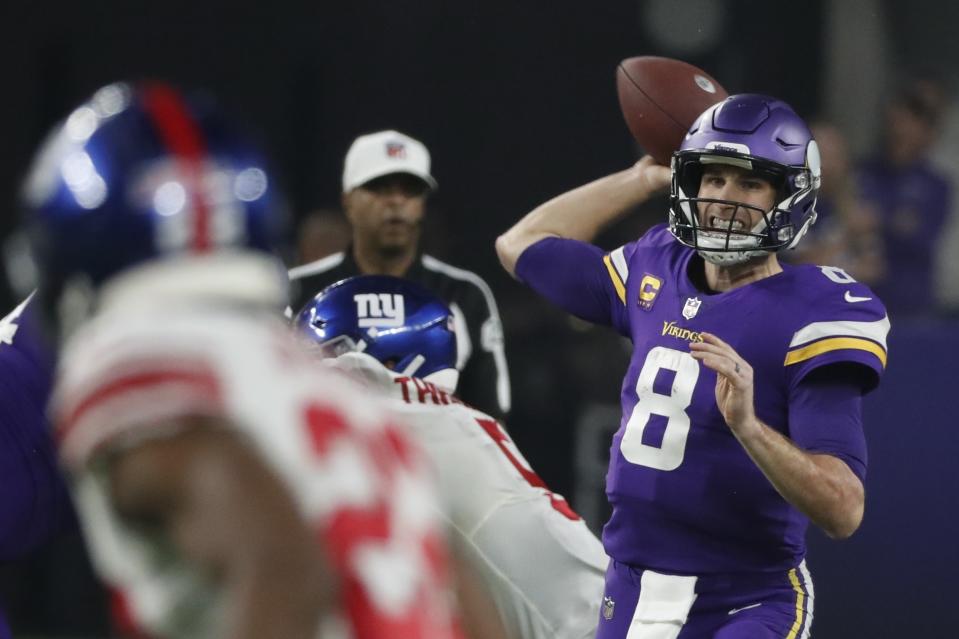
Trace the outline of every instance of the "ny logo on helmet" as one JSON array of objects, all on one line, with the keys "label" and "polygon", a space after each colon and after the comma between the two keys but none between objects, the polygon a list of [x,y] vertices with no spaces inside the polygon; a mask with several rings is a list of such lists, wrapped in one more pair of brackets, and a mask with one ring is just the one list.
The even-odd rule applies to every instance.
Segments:
[{"label": "ny logo on helmet", "polygon": [[358,326],[362,328],[370,327],[387,328],[403,326],[405,321],[404,299],[401,294],[378,293],[364,293],[353,295],[357,310]]}]

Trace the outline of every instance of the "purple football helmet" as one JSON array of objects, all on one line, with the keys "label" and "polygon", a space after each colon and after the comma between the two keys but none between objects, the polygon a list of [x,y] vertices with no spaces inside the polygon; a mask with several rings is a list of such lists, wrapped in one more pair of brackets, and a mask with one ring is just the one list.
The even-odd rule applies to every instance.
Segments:
[{"label": "purple football helmet", "polygon": [[[783,101],[765,95],[741,94],[732,96],[706,110],[691,127],[680,148],[673,156],[669,219],[670,230],[680,243],[697,250],[706,260],[718,264],[733,264],[783,249],[793,248],[816,219],[815,203],[821,182],[821,161],[817,144],[804,121]],[[760,211],[762,218],[753,228],[734,228],[737,215],[718,227],[705,226],[699,218],[699,203],[717,203],[735,206],[734,211],[756,208],[739,202],[697,197],[706,164],[727,164],[743,168],[770,182],[778,190],[774,206],[769,211]]]}]

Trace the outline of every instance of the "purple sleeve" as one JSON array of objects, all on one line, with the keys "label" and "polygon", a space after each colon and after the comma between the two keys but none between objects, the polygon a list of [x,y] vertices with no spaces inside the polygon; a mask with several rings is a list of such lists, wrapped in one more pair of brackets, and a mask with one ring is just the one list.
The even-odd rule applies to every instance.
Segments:
[{"label": "purple sleeve", "polygon": [[52,537],[68,519],[70,513],[66,486],[60,471],[50,425],[44,411],[50,380],[40,373],[35,363],[26,358],[13,346],[3,344],[0,356],[0,471],[0,562],[21,557]]},{"label": "purple sleeve", "polygon": [[[890,324],[885,307],[874,292],[864,285],[854,281],[845,273],[829,267],[803,266],[807,276],[800,280],[801,289],[797,291],[799,304],[783,306],[791,315],[784,321],[793,323],[793,334],[786,353],[785,364],[790,387],[794,388],[809,376],[817,376],[821,370],[842,369],[846,375],[854,375],[859,382],[862,393],[866,395],[878,386],[886,368],[888,357],[887,343]],[[826,274],[832,272],[833,278]]]},{"label": "purple sleeve", "polygon": [[580,241],[562,238],[550,237],[539,241],[526,248],[519,257],[515,271],[518,278],[539,294],[566,311],[582,319],[598,324],[612,326],[625,336],[629,334],[624,305],[617,294],[610,272],[604,261],[605,252],[593,245]]},{"label": "purple sleeve", "polygon": [[809,452],[830,454],[844,461],[862,482],[866,477],[867,452],[862,419],[862,382],[853,375],[848,375],[843,371],[821,369],[822,373],[809,375],[792,390],[789,401],[789,429],[791,438],[797,446]]}]

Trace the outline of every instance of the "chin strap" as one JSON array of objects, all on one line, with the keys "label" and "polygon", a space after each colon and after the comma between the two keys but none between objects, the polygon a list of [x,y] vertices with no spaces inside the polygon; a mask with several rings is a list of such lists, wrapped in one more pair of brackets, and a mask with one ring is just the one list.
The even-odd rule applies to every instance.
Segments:
[{"label": "chin strap", "polygon": [[716,265],[724,266],[743,263],[757,257],[761,257],[769,253],[769,251],[760,250],[738,251],[708,251],[698,250],[698,254],[705,260]]}]

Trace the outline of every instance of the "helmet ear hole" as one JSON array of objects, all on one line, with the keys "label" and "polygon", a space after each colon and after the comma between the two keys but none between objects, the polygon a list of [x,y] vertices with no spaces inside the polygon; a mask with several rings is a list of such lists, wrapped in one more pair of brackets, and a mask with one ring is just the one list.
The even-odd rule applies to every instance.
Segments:
[{"label": "helmet ear hole", "polygon": [[387,369],[391,370],[395,370],[400,358],[394,357],[389,357],[381,361],[382,363]]}]

